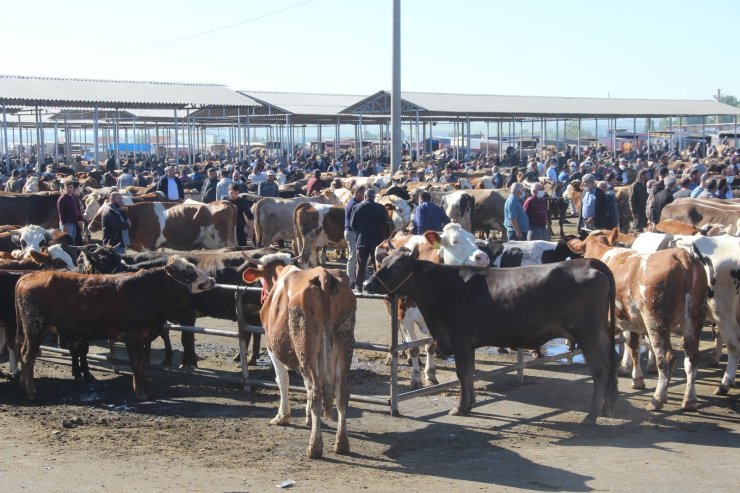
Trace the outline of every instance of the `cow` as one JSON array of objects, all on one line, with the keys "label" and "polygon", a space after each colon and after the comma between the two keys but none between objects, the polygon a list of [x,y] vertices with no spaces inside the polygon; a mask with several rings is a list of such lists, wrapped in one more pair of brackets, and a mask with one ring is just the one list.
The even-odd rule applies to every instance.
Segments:
[{"label": "cow", "polygon": [[[346,455],[350,450],[346,422],[346,415],[349,398],[349,373],[352,360],[357,302],[345,272],[318,267],[308,270],[301,270],[292,265],[278,265],[270,270],[249,268],[243,274],[244,282],[253,282],[261,278],[269,292],[260,312],[267,342],[268,353],[273,363],[280,394],[280,406],[276,417],[269,422],[273,425],[289,424],[290,412],[288,369],[300,370],[307,392],[306,425],[311,427],[311,435],[307,452],[309,458],[320,458],[324,452],[321,430],[321,410],[327,418],[335,401],[338,415],[334,452]],[[279,253],[288,264],[291,257]]]},{"label": "cow", "polygon": [[644,233],[638,236],[632,247],[633,249],[643,253],[652,252],[675,247],[683,248],[697,256],[704,266],[709,287],[707,295],[707,314],[717,325],[720,337],[717,338],[713,357],[718,365],[722,346],[722,340],[726,341],[728,350],[728,359],[727,368],[719,385],[714,391],[715,395],[726,395],[734,382],[740,355],[740,239],[728,236],[709,237],[705,236],[687,236],[650,233]]},{"label": "cow", "polygon": [[365,284],[366,290],[380,294],[409,296],[414,299],[440,348],[454,355],[456,371],[461,388],[458,405],[450,411],[451,415],[468,414],[475,402],[473,379],[475,368],[474,348],[490,345],[535,348],[554,338],[567,337],[576,340],[590,366],[594,387],[590,410],[584,422],[595,423],[599,414],[610,415],[617,397],[617,357],[614,347],[615,284],[612,274],[602,262],[594,259],[579,259],[568,262],[508,269],[495,269],[441,265],[419,259],[419,250],[402,248],[385,259],[382,266]]},{"label": "cow", "polygon": [[57,227],[59,224],[59,219],[57,209],[57,201],[60,195],[58,192],[42,192],[31,194],[26,194],[7,192],[0,192],[0,224],[26,225],[35,224],[45,228]]},{"label": "cow", "polygon": [[[341,204],[332,191],[327,189],[322,191],[320,197],[299,197],[291,199],[270,198],[262,198],[253,206],[255,235],[256,245],[262,247],[267,247],[280,240],[292,240],[294,236],[294,228],[293,217],[297,203],[310,202],[337,205]],[[293,254],[297,254],[295,248]]]},{"label": "cow", "polygon": [[[695,383],[697,369],[699,338],[704,321],[707,290],[707,281],[702,264],[687,251],[677,248],[644,254],[629,249],[614,246],[618,231],[616,227],[612,232],[593,231],[583,240],[573,239],[567,243],[573,251],[584,256],[603,260],[613,272],[617,285],[617,326],[621,332],[628,331],[635,334],[647,334],[657,359],[659,378],[654,394],[646,409],[656,411],[661,409],[667,400],[667,387],[670,381],[675,356],[671,347],[670,332],[678,330],[683,335],[685,356],[684,363],[687,379],[682,408],[686,410],[695,410],[697,406]],[[633,389],[645,388],[644,378],[639,363],[639,337],[630,337],[629,344],[630,356],[633,363]]]},{"label": "cow", "polygon": [[704,225],[700,228],[672,219],[667,219],[661,221],[653,227],[653,232],[658,233],[677,235],[685,235],[692,236],[698,234],[709,236],[715,236],[724,233],[724,228],[719,225]]},{"label": "cow", "polygon": [[[99,210],[105,203],[110,194],[100,194],[94,191],[85,197],[84,201],[85,209],[83,216],[86,221],[92,221],[96,216]],[[123,205],[128,206],[141,202],[165,202],[168,200],[162,192],[153,192],[144,194],[131,196],[122,193]]]},{"label": "cow", "polygon": [[163,326],[168,312],[186,303],[192,294],[214,288],[215,281],[181,257],[173,256],[165,266],[130,274],[96,275],[49,271],[29,273],[18,280],[15,293],[18,339],[20,345],[21,383],[28,399],[34,400],[37,393],[33,378],[34,364],[43,338],[52,331],[73,345],[95,339],[124,337],[133,374],[133,387],[138,401],[149,400],[152,396],[143,374],[143,350],[145,342]]},{"label": "cow", "polygon": [[723,225],[726,229],[726,233],[733,236],[740,236],[740,204],[730,203],[720,200],[709,200],[703,199],[681,198],[667,205],[662,209],[660,218],[661,222],[670,219],[692,225],[698,228],[707,225]]},{"label": "cow", "polygon": [[57,269],[72,270],[74,266],[70,257],[63,249],[60,245],[53,245],[39,252],[32,250],[20,258],[15,258],[11,260],[0,260],[0,270],[39,270],[52,268]]},{"label": "cow", "polygon": [[[169,248],[177,250],[212,249],[235,246],[236,207],[228,202],[220,201],[209,204],[193,203],[145,202],[137,203],[125,208],[131,224],[129,230],[130,248],[136,251],[155,250],[161,248]],[[100,217],[104,207],[98,211],[98,215],[90,224],[90,231],[95,232],[101,230]]]},{"label": "cow", "polygon": [[[376,249],[376,261],[380,264],[389,254],[392,249],[403,247],[410,250],[416,248],[420,253],[420,258],[436,263],[442,263],[453,265],[486,266],[490,263],[489,257],[476,246],[474,236],[456,224],[452,223],[445,226],[441,233],[429,231],[422,235],[397,234],[394,238],[383,242]],[[429,331],[423,316],[412,298],[406,298],[399,301],[397,313],[401,335],[405,342],[419,340],[414,329],[418,327],[423,338],[429,337]],[[425,345],[426,359],[424,374],[424,385],[437,385],[434,357],[434,343]],[[412,370],[410,384],[411,390],[423,387],[418,355],[420,350],[414,347],[410,352]],[[389,311],[393,309],[386,301],[386,307]]]},{"label": "cow", "polygon": [[430,192],[431,196],[432,202],[443,208],[452,222],[459,224],[467,231],[473,231],[474,209],[476,204],[475,199],[472,195],[473,190],[469,190],[465,192],[461,191],[447,192]]},{"label": "cow", "polygon": [[503,268],[546,264],[568,260],[582,257],[572,252],[564,240],[554,241],[537,240],[533,241],[510,241],[492,240],[485,244],[477,243],[480,249],[486,253],[490,261],[490,267],[499,267]]},{"label": "cow", "polygon": [[73,240],[69,234],[59,230],[42,228],[36,225],[14,226],[0,228],[0,252],[6,252],[11,253],[13,258],[21,259],[32,251],[40,253],[49,246],[58,245],[52,252],[55,259],[61,259],[65,261],[67,269],[72,270],[75,266],[74,260],[76,256],[71,248]]},{"label": "cow", "polygon": [[344,237],[345,211],[342,207],[309,202],[298,203],[293,214],[295,248],[298,253],[300,265],[304,268],[318,265],[317,249],[328,246],[338,249],[348,247]]}]

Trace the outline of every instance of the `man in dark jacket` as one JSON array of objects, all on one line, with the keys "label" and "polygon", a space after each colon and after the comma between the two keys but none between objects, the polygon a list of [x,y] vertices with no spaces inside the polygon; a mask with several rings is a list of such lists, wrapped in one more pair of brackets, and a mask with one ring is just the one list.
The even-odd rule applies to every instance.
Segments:
[{"label": "man in dark jacket", "polygon": [[184,199],[184,190],[180,179],[175,174],[175,166],[168,166],[166,169],[166,173],[159,181],[157,187],[157,191],[162,192],[168,201],[177,202],[182,202]]},{"label": "man in dark jacket", "polygon": [[631,213],[634,219],[634,227],[636,231],[641,232],[647,224],[646,208],[648,196],[647,189],[645,185],[648,179],[648,175],[646,170],[639,170],[636,181],[631,185],[629,201]]},{"label": "man in dark jacket", "polygon": [[203,185],[201,192],[201,200],[205,203],[210,203],[216,200],[216,186],[219,181],[215,168],[211,167],[212,168],[208,168],[207,175],[206,179],[204,180]]},{"label": "man in dark jacket", "polygon": [[239,196],[240,190],[238,184],[234,183],[228,185],[228,201],[235,205],[237,209],[236,220],[236,233],[238,246],[247,246],[247,236],[245,230],[246,220],[252,221],[254,220],[254,216],[251,210],[252,203],[246,199]]},{"label": "man in dark jacket", "polygon": [[654,196],[654,201],[652,213],[653,214],[652,219],[653,224],[659,224],[661,213],[664,207],[674,201],[673,192],[676,185],[676,181],[675,177],[669,175],[663,179],[664,185],[663,190],[656,192]]},{"label": "man in dark jacket", "polygon": [[115,251],[121,255],[125,254],[127,244],[129,244],[128,231],[131,225],[130,221],[127,216],[123,204],[123,200],[121,194],[117,192],[113,192],[110,196],[110,203],[102,215],[103,239],[103,244],[113,246]]},{"label": "man in dark jacket", "polygon": [[356,235],[356,242],[358,254],[357,273],[355,278],[357,289],[362,290],[366,274],[368,258],[375,264],[375,248],[383,241],[388,219],[387,212],[383,206],[375,202],[376,191],[372,187],[365,191],[365,200],[357,206],[352,214],[350,226]]}]

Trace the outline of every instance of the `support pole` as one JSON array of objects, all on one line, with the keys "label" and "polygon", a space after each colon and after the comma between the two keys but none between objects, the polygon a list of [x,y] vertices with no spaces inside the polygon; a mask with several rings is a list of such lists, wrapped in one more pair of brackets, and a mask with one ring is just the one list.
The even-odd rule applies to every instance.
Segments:
[{"label": "support pole", "polygon": [[398,310],[397,305],[399,301],[397,297],[391,295],[390,299],[391,313],[391,345],[390,349],[391,361],[390,390],[390,407],[392,416],[399,416],[398,403],[398,341],[399,323],[397,314]]},{"label": "support pole", "polygon": [[401,15],[400,0],[393,0],[393,39],[392,62],[392,82],[391,105],[391,124],[392,128],[391,155],[391,175],[398,171],[401,161],[401,52]]},{"label": "support pole", "polygon": [[99,129],[98,108],[96,107],[93,112],[93,140],[95,165],[95,169],[99,169],[99,162],[98,139],[99,138],[98,131]]},{"label": "support pole", "polygon": [[179,164],[179,143],[178,126],[178,122],[177,109],[175,109],[174,112],[174,121],[175,129],[174,127],[175,133],[175,164]]}]

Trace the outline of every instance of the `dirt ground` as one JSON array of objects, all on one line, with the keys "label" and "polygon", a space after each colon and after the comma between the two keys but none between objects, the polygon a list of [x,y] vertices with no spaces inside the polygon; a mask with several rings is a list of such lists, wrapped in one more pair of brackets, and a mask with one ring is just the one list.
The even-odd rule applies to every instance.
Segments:
[{"label": "dirt ground", "polygon": [[[286,481],[294,481],[292,489],[304,491],[502,491],[525,490],[550,491],[670,491],[736,491],[740,419],[736,388],[728,398],[711,395],[721,376],[720,370],[708,367],[710,341],[704,341],[698,382],[699,412],[685,413],[679,410],[686,377],[678,364],[665,410],[654,414],[643,409],[652,391],[633,391],[628,380],[620,377],[620,398],[613,418],[599,420],[598,426],[580,426],[590,398],[591,384],[585,364],[565,361],[526,371],[525,384],[517,384],[513,373],[476,383],[478,403],[470,417],[448,417],[458,390],[401,402],[401,417],[391,417],[384,406],[352,402],[348,422],[352,454],[338,457],[332,450],[335,422],[324,425],[325,459],[312,461],[304,457],[310,431],[302,425],[304,394],[291,393],[294,421],[287,428],[267,425],[278,405],[277,391],[259,389],[248,395],[239,386],[195,376],[147,371],[158,391],[156,402],[136,404],[129,374],[115,375],[101,368],[95,371],[99,381],[87,384],[73,382],[69,365],[47,360],[37,363],[38,401],[28,404],[17,381],[0,381],[0,423],[3,435],[0,451],[0,491],[130,492],[135,491],[267,491]],[[387,396],[389,370],[381,354],[356,350],[350,386],[353,394]],[[388,317],[377,300],[359,300],[356,340],[389,343]],[[202,367],[238,374],[238,366],[230,360],[236,347],[233,339],[195,336]],[[478,370],[514,360],[483,348],[477,352]],[[271,380],[274,375],[264,352],[252,376]],[[200,326],[234,329],[233,323],[201,318]],[[441,361],[440,381],[453,380],[452,363]],[[402,391],[408,387],[409,367],[402,367]],[[647,380],[648,389],[655,389],[654,375]],[[293,383],[300,386],[300,376],[290,375]],[[161,352],[154,352],[154,362],[161,360]]]}]

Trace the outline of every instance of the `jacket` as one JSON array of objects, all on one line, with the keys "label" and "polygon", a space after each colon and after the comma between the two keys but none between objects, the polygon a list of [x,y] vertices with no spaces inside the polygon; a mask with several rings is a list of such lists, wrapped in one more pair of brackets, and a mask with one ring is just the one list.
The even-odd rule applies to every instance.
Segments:
[{"label": "jacket", "polygon": [[218,178],[214,177],[214,178],[205,180],[201,191],[201,200],[205,203],[210,203],[216,200],[216,187],[218,183]]},{"label": "jacket", "polygon": [[356,207],[352,214],[351,221],[351,228],[356,233],[357,247],[374,248],[383,241],[388,221],[388,216],[384,207],[373,200],[365,200]]},{"label": "jacket", "polygon": [[114,205],[110,204],[103,213],[102,217],[103,233],[103,244],[106,245],[116,246],[120,244],[124,244],[123,231],[129,229],[128,218],[125,212]]},{"label": "jacket", "polygon": [[[165,197],[169,200],[168,191],[168,176],[166,175],[159,180],[156,190],[163,193]],[[184,191],[182,183],[178,177],[174,177],[174,178],[178,192],[179,199],[180,201],[184,200]]]}]

